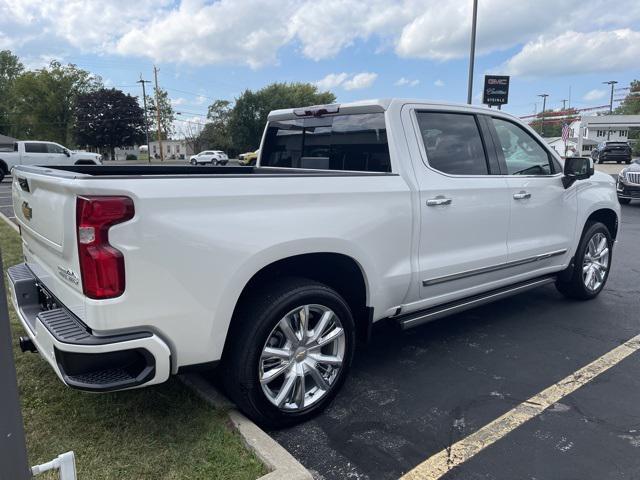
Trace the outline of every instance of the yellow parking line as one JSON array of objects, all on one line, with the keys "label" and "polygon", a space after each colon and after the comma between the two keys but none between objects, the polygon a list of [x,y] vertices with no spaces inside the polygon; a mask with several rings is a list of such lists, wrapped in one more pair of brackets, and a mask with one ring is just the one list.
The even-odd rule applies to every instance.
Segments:
[{"label": "yellow parking line", "polygon": [[640,349],[640,335],[637,335],[584,367],[522,403],[474,433],[437,453],[402,476],[400,480],[435,480],[440,478],[450,470],[468,460],[518,427],[541,413],[546,409],[617,364],[633,353]]}]

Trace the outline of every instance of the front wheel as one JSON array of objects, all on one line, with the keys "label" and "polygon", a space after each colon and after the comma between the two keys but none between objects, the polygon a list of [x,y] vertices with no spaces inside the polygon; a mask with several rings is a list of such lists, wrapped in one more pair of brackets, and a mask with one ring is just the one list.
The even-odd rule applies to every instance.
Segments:
[{"label": "front wheel", "polygon": [[631,199],[629,198],[624,198],[618,197],[618,202],[623,205],[626,205],[630,203],[631,201]]},{"label": "front wheel", "polygon": [[259,424],[271,428],[280,428],[307,420],[325,408],[337,393],[347,375],[353,355],[355,340],[354,320],[347,304],[339,294],[327,286],[309,279],[291,278],[274,283],[245,299],[235,314],[223,360],[222,372],[226,391],[241,409]]},{"label": "front wheel", "polygon": [[566,296],[572,298],[584,300],[595,298],[602,290],[608,278],[611,262],[613,241],[607,227],[599,222],[590,222],[586,226],[575,255],[573,271],[568,279],[558,279],[556,283],[558,290]]},{"label": "front wheel", "polygon": [[197,161],[195,159],[191,159],[190,161],[191,165],[195,165],[193,166],[197,165]]}]

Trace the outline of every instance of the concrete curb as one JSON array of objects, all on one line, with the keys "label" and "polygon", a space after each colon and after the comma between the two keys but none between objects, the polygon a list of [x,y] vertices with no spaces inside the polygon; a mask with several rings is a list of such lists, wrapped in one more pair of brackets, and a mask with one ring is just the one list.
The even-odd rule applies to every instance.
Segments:
[{"label": "concrete curb", "polygon": [[196,373],[179,375],[180,380],[192,389],[202,398],[217,409],[228,410],[228,415],[234,427],[241,436],[246,446],[255,453],[271,472],[259,478],[258,480],[313,480],[312,474],[285,449],[254,423],[237,410],[234,404],[222,394],[209,382]]},{"label": "concrete curb", "polygon": [[19,233],[19,229],[17,225],[13,222],[5,215],[1,212],[0,213],[0,219],[4,221],[12,228],[18,233]]}]

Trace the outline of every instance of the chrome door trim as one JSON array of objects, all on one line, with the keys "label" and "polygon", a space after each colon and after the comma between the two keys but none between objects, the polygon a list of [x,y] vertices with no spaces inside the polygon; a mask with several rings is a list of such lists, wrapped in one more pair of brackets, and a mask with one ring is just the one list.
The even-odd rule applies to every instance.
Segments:
[{"label": "chrome door trim", "polygon": [[500,270],[534,262],[562,255],[566,253],[568,249],[562,249],[533,256],[522,259],[490,266],[456,273],[430,279],[423,280],[423,286],[429,286],[446,282],[451,281]]}]

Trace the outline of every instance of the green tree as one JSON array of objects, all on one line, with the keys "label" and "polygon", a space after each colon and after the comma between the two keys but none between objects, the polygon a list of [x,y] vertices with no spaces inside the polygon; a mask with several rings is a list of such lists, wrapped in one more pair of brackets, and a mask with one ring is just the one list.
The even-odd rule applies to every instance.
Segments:
[{"label": "green tree", "polygon": [[26,139],[36,139],[53,141],[68,145],[73,143],[73,127],[75,100],[78,95],[94,91],[102,86],[101,79],[86,71],[72,64],[64,65],[57,61],[52,61],[48,67],[24,73],[15,80],[12,90],[13,94],[12,117],[13,126],[10,130],[13,136]]},{"label": "green tree", "polygon": [[113,160],[116,147],[132,146],[143,141],[145,137],[144,126],[144,110],[139,106],[137,98],[116,89],[102,88],[93,92],[78,95],[75,100],[74,119],[74,133],[78,144],[103,149],[108,149]]},{"label": "green tree", "polygon": [[0,53],[0,134],[9,134],[12,122],[10,113],[13,100],[13,86],[16,80],[22,73],[24,68],[18,57],[14,55],[8,50],[2,50]]},{"label": "green tree", "polygon": [[[544,137],[560,137],[562,134],[562,127],[564,123],[569,124],[578,118],[578,111],[574,108],[568,108],[570,109],[556,111],[552,110],[546,110],[544,113]],[[530,126],[540,134],[542,131],[542,112],[537,114],[536,119],[530,122]],[[559,117],[567,117],[565,118],[557,118]]]},{"label": "green tree", "polygon": [[217,149],[222,150],[233,155],[238,153],[233,146],[230,131],[230,119],[232,110],[230,101],[224,100],[216,100],[209,106],[207,115],[208,121],[203,127],[198,138],[198,144],[201,149]]},{"label": "green tree", "polygon": [[640,114],[640,80],[635,80],[631,82],[630,91],[620,105],[615,109],[614,114],[627,115]]},{"label": "green tree", "polygon": [[158,89],[158,104],[156,106],[156,96],[147,95],[147,103],[150,134],[150,141],[158,141],[158,133],[157,110],[159,104],[161,132],[161,138],[164,140],[171,138],[174,133],[174,126],[175,114],[170,99],[166,90]]},{"label": "green tree", "polygon": [[256,149],[259,145],[268,114],[272,110],[322,104],[329,104],[335,102],[335,95],[330,92],[319,92],[317,86],[307,83],[273,83],[257,91],[245,90],[236,101],[235,105],[231,111],[229,119],[229,127],[232,143],[235,149],[242,152]]},{"label": "green tree", "polygon": [[[631,82],[630,91],[618,107],[614,110],[614,114],[627,115],[635,115],[640,114],[640,80],[635,80]],[[634,155],[640,156],[640,128],[634,127],[635,128],[630,128],[628,137],[634,149]]]}]

